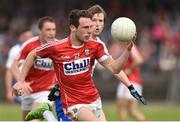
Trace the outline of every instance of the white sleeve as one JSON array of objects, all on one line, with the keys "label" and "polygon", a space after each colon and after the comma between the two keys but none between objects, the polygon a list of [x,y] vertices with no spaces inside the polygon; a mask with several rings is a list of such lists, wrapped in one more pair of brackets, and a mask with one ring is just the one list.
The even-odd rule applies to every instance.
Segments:
[{"label": "white sleeve", "polygon": [[16,46],[18,45],[14,46],[10,49],[10,50],[8,54],[8,58],[6,64],[6,68],[10,68],[12,65],[16,57],[18,56],[20,48],[18,47]]}]

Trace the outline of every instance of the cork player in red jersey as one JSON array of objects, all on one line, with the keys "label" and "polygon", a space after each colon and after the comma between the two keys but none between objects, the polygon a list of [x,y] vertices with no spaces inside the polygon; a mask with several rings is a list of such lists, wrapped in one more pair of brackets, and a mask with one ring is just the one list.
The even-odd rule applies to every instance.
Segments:
[{"label": "cork player in red jersey", "polygon": [[[49,58],[36,58],[36,60],[32,62],[34,64],[33,65],[29,71],[25,79],[25,82],[22,82],[18,79],[21,79],[21,76],[19,68],[18,69],[19,63],[23,65],[25,60],[27,56],[31,51],[39,46],[44,44],[50,41],[54,41],[56,40],[55,35],[56,37],[56,26],[55,21],[52,17],[46,16],[41,18],[40,17],[38,24],[40,32],[39,36],[34,37],[28,40],[23,44],[19,55],[15,61],[12,67],[12,70],[13,74],[18,82],[13,86],[14,92],[17,95],[21,93],[23,88],[23,90],[25,94],[22,95],[21,105],[23,120],[25,120],[25,118],[29,111],[33,110],[37,108],[44,103],[52,103],[48,100],[48,94],[50,93],[50,89],[55,85],[56,81],[56,76],[55,71],[53,65],[53,61]],[[44,115],[48,118],[51,117],[51,120],[56,120],[51,111],[49,111],[50,107],[49,104],[45,105],[44,106],[45,110],[46,108],[48,112],[45,112],[48,114]]]}]

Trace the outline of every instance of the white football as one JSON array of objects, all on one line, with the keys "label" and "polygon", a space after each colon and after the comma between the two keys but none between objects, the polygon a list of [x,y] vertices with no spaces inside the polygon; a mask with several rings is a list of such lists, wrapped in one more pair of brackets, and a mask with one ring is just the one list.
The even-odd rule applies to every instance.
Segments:
[{"label": "white football", "polygon": [[134,22],[130,19],[126,17],[120,17],[115,20],[114,21],[111,26],[111,32],[113,39],[114,39],[121,42],[127,42],[131,40],[132,40],[133,37],[136,33],[136,26]]}]

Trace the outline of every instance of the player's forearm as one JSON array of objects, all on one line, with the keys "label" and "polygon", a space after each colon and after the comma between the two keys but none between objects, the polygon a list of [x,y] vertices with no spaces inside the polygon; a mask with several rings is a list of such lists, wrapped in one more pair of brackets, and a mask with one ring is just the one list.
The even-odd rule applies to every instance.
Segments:
[{"label": "player's forearm", "polygon": [[19,67],[19,61],[17,60],[15,60],[11,68],[10,69],[13,75],[16,80],[16,81],[20,81],[21,77],[21,75],[18,65]]},{"label": "player's forearm", "polygon": [[113,61],[112,66],[112,67],[114,74],[118,74],[122,69],[123,65],[126,63],[131,52],[131,50],[127,49],[126,49],[120,57]]},{"label": "player's forearm", "polygon": [[22,69],[21,73],[21,77],[20,81],[24,81],[29,71],[33,65],[33,63],[36,57],[36,53],[34,49],[33,51],[30,52],[27,57],[25,61],[25,63]]},{"label": "player's forearm", "polygon": [[114,76],[126,86],[128,87],[132,84],[131,83],[128,78],[126,74],[125,75],[124,71],[121,70],[119,74],[115,74]]}]

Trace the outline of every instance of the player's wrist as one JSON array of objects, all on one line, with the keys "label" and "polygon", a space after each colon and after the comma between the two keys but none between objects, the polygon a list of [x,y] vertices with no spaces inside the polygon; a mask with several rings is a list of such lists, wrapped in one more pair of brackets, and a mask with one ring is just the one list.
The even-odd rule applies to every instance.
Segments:
[{"label": "player's wrist", "polygon": [[134,90],[134,86],[132,84],[128,86],[128,89],[131,90],[129,91]]}]

